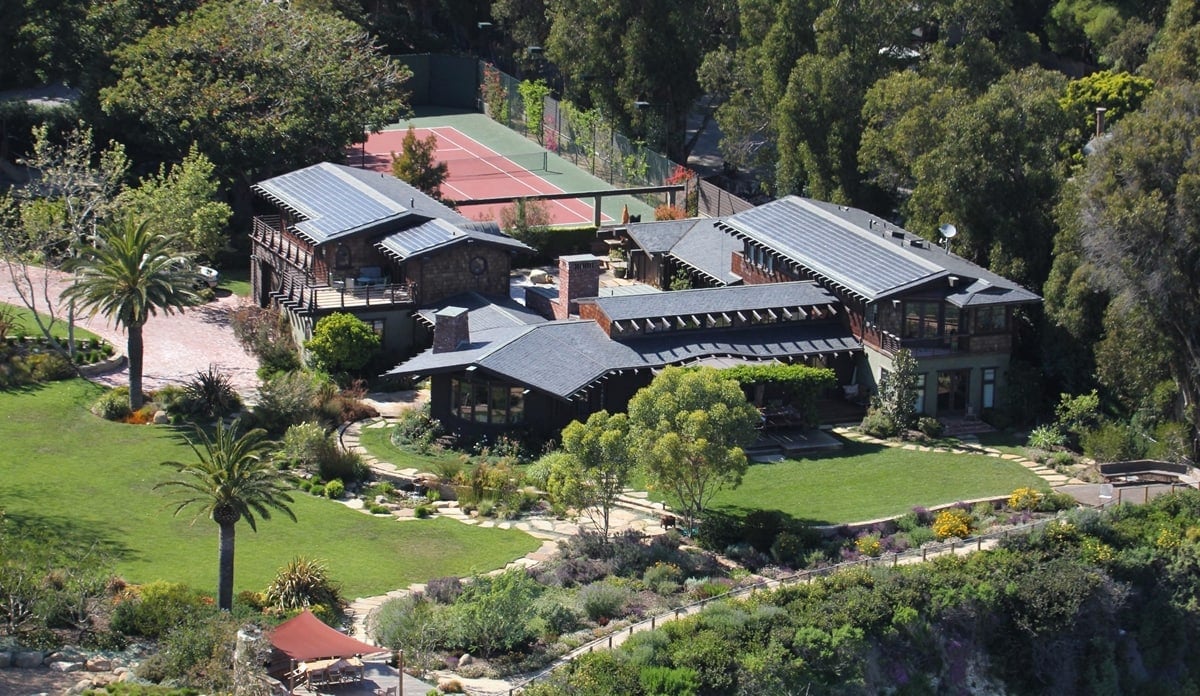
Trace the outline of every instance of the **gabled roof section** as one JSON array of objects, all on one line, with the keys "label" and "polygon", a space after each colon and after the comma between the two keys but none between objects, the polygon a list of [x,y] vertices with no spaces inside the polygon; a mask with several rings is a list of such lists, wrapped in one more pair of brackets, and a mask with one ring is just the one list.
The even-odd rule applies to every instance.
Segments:
[{"label": "gabled roof section", "polygon": [[949,275],[946,270],[888,241],[884,227],[874,233],[850,222],[812,201],[794,196],[789,196],[718,221],[718,226],[736,236],[764,246],[806,269],[826,283],[841,287],[869,301]]},{"label": "gabled roof section", "polygon": [[741,282],[741,278],[732,272],[732,254],[742,249],[742,241],[718,228],[716,219],[698,220],[670,249],[669,255],[684,266],[721,285],[733,285]]},{"label": "gabled roof section", "polygon": [[626,230],[631,239],[642,249],[648,253],[663,253],[668,251],[696,224],[695,220],[685,219],[683,220],[661,221],[641,223],[631,223],[627,225]]},{"label": "gabled roof section", "polygon": [[480,231],[488,229],[474,226],[463,227],[441,219],[431,219],[416,226],[390,234],[375,245],[377,249],[401,261],[432,252],[461,243],[477,242],[505,247],[512,251],[533,251],[526,244],[498,232]]},{"label": "gabled roof section", "polygon": [[841,324],[828,322],[812,324],[801,323],[669,333],[622,342],[612,340],[591,320],[561,320],[520,328],[497,330],[477,344],[474,334],[470,346],[462,350],[438,353],[428,350],[388,372],[395,375],[423,375],[464,370],[473,367],[566,400],[613,372],[626,370],[655,369],[671,365],[687,364],[714,357],[728,357],[752,360],[790,360],[816,355],[860,351],[862,346]]},{"label": "gabled roof section", "polygon": [[614,321],[695,315],[758,311],[801,307],[839,305],[839,300],[831,293],[813,282],[792,282],[697,289],[657,293],[648,295],[603,297],[587,300],[596,304],[607,317]]},{"label": "gabled roof section", "polygon": [[405,218],[441,218],[453,223],[466,222],[465,218],[412,186],[390,175],[323,162],[263,181],[253,187],[256,192],[300,218],[294,225],[295,231],[312,243],[317,245],[365,230],[400,223]]},{"label": "gabled roof section", "polygon": [[488,297],[475,292],[467,292],[447,298],[435,305],[419,310],[417,314],[418,319],[432,329],[436,324],[436,313],[448,307],[459,307],[468,310],[468,326],[472,341],[486,337],[488,332],[500,329],[522,328],[529,325],[545,323],[545,318],[509,297]]}]

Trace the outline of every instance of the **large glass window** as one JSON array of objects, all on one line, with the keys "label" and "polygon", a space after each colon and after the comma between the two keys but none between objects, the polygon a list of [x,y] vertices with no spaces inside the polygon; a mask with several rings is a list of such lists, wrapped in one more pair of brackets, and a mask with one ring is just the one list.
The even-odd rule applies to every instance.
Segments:
[{"label": "large glass window", "polygon": [[476,380],[462,379],[455,377],[451,381],[452,413],[460,419],[495,425],[518,424],[524,421],[526,390],[521,387],[515,387],[498,380]]},{"label": "large glass window", "polygon": [[1003,306],[994,306],[992,307],[981,307],[974,310],[975,314],[975,322],[974,329],[976,333],[1001,333],[1007,331],[1007,308]]},{"label": "large glass window", "polygon": [[915,382],[914,386],[916,394],[915,403],[915,413],[920,414],[925,413],[925,394],[927,379],[927,373],[920,373],[915,376]]},{"label": "large glass window", "polygon": [[905,301],[904,328],[903,338],[910,338],[933,337],[938,335],[938,330],[940,303],[935,302]]}]

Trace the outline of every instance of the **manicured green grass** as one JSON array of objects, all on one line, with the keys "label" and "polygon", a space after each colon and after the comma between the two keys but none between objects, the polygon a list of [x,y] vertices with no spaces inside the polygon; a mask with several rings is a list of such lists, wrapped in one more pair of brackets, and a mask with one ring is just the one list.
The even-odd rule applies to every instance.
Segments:
[{"label": "manicured green grass", "polygon": [[930,506],[962,500],[1007,494],[1020,486],[1048,489],[1044,481],[1019,465],[996,457],[938,452],[921,452],[848,441],[842,452],[809,458],[751,465],[739,489],[722,491],[714,498],[713,507],[737,513],[759,510],[778,510],[797,519],[820,523],[839,523],[861,521],[902,514],[917,506]]},{"label": "manicured green grass", "polygon": [[224,290],[240,297],[248,297],[251,292],[251,286],[249,276],[249,266],[232,266],[220,268],[220,279],[218,285],[218,290]]},{"label": "manicured green grass", "polygon": [[1016,454],[1022,456],[1028,456],[1027,433],[1018,434],[1010,432],[997,431],[990,433],[982,433],[977,436],[979,443],[984,446],[993,448],[1005,453]]},{"label": "manicured green grass", "polygon": [[424,455],[395,446],[391,441],[390,436],[395,427],[390,425],[387,427],[363,428],[360,432],[360,445],[369,453],[379,459],[401,468],[413,468],[436,473],[436,467],[441,461],[456,462],[460,460],[461,452],[445,451],[439,454]]},{"label": "manicured green grass", "polygon": [[[11,310],[22,327],[22,331],[9,331],[10,335],[16,335],[21,334],[35,336],[40,336],[41,332],[34,318],[33,313],[23,306],[0,303],[0,309],[7,308]],[[65,338],[69,332],[66,322],[60,318],[51,328],[51,333],[56,337]],[[80,340],[84,339],[95,340],[100,338],[93,333],[77,326],[75,330],[75,337]],[[49,321],[49,317],[41,314],[43,321]]]},{"label": "manicured green grass", "polygon": [[[5,453],[0,459],[0,509],[18,523],[50,526],[57,537],[82,548],[103,548],[114,557],[117,572],[133,583],[160,579],[187,583],[206,591],[216,591],[217,531],[215,524],[188,511],[172,518],[171,495],[152,486],[174,475],[171,469],[158,464],[166,460],[185,460],[194,456],[177,431],[159,426],[136,426],[107,422],[93,416],[85,409],[104,390],[83,380],[72,380],[19,391],[0,392],[0,439]],[[405,521],[372,517],[297,490],[293,507],[298,523],[278,515],[259,523],[255,534],[244,521],[237,526],[235,590],[263,590],[280,566],[297,554],[322,559],[350,597],[373,595],[436,577],[492,570],[537,548],[539,541],[516,530],[481,529],[445,519]]]}]

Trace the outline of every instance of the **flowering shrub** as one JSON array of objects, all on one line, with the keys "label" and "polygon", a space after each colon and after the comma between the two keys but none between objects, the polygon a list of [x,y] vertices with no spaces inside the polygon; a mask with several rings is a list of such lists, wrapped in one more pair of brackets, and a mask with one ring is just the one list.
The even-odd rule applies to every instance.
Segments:
[{"label": "flowering shrub", "polygon": [[1093,537],[1087,537],[1083,542],[1081,550],[1081,554],[1084,559],[1091,563],[1103,564],[1111,562],[1115,555],[1113,547]]},{"label": "flowering shrub", "polygon": [[866,534],[859,537],[855,542],[855,548],[862,555],[874,557],[879,556],[884,549],[878,534]]},{"label": "flowering shrub", "polygon": [[932,526],[935,537],[939,540],[944,540],[952,537],[963,538],[967,537],[971,531],[972,519],[968,512],[959,508],[950,508],[939,513]]},{"label": "flowering shrub", "polygon": [[1015,489],[1008,499],[1008,507],[1015,511],[1033,510],[1037,508],[1042,498],[1042,494],[1035,489],[1027,487]]}]

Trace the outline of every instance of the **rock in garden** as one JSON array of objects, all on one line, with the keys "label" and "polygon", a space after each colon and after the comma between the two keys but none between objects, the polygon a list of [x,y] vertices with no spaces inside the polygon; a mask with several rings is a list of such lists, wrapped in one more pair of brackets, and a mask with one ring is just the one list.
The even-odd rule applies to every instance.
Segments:
[{"label": "rock in garden", "polygon": [[34,668],[42,666],[43,653],[39,652],[19,652],[14,655],[13,664],[19,668]]},{"label": "rock in garden", "polygon": [[169,424],[169,417],[168,413],[164,410],[159,410],[154,413],[153,419],[153,423],[158,425]]},{"label": "rock in garden", "polygon": [[459,666],[461,667],[466,666],[471,664],[475,661],[473,657],[468,653],[464,653],[459,660]]},{"label": "rock in garden", "polygon": [[97,656],[87,660],[86,665],[86,670],[89,672],[106,672],[111,670],[113,666],[111,660],[105,657]]},{"label": "rock in garden", "polygon": [[77,662],[61,661],[57,661],[50,664],[50,669],[54,671],[67,673],[79,671],[83,669],[83,665]]},{"label": "rock in garden", "polygon": [[78,682],[66,692],[67,696],[75,696],[83,693],[93,687],[93,682],[89,679],[83,679]]}]

